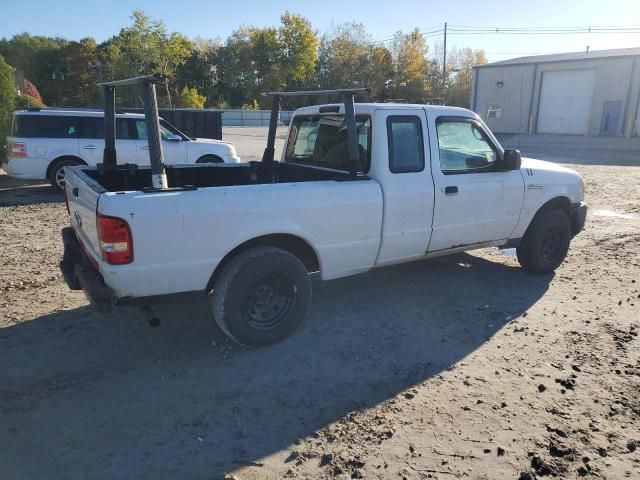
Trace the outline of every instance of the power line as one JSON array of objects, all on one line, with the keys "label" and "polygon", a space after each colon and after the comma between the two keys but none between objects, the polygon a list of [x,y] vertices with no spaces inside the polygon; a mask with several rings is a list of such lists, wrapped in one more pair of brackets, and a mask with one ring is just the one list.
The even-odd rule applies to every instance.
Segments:
[{"label": "power line", "polygon": [[[489,34],[520,35],[564,35],[587,34],[636,34],[640,33],[640,25],[619,26],[595,26],[581,27],[577,26],[569,27],[494,27],[480,26],[458,25],[449,25],[448,30],[448,34],[461,35],[485,35]],[[418,32],[425,38],[432,38],[442,35],[445,31],[441,28],[434,28],[429,30]],[[396,37],[390,37],[385,39],[375,40],[371,43],[379,43],[383,44],[393,40]]]}]

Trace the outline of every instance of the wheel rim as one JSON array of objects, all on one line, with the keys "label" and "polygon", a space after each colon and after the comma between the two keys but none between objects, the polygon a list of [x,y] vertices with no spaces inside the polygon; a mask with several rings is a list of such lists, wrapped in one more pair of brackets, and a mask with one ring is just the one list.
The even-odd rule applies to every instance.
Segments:
[{"label": "wheel rim", "polygon": [[297,290],[295,284],[283,276],[273,274],[269,274],[261,277],[245,291],[242,313],[245,320],[250,327],[260,330],[270,330],[276,328],[284,323],[291,312],[296,302]]},{"label": "wheel rim", "polygon": [[554,224],[546,227],[541,239],[540,246],[540,250],[542,257],[546,262],[551,263],[556,262],[561,255],[563,246],[563,232],[560,225]]},{"label": "wheel rim", "polygon": [[57,185],[60,189],[64,189],[64,185],[65,177],[64,167],[58,169],[55,176],[55,181]]}]

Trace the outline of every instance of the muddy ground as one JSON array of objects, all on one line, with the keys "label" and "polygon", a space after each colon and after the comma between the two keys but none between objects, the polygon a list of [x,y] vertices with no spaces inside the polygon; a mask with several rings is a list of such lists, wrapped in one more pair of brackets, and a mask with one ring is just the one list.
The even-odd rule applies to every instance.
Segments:
[{"label": "muddy ground", "polygon": [[587,199],[591,208],[586,230],[574,240],[567,262],[553,275],[537,276],[522,272],[514,257],[490,250],[398,266],[328,283],[314,282],[314,300],[304,326],[283,344],[248,351],[228,342],[215,328],[204,306],[169,304],[162,306],[162,324],[153,330],[134,309],[99,315],[90,309],[82,293],[69,291],[56,268],[61,255],[60,228],[68,224],[64,204],[46,186],[22,185],[0,174],[0,479],[167,479],[388,478],[425,479],[640,478],[640,167],[573,166],[586,177]]}]

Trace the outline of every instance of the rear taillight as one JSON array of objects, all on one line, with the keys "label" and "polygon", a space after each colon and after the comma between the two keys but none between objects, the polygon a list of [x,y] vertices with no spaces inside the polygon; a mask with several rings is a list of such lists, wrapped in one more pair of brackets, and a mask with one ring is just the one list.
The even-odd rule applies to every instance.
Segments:
[{"label": "rear taillight", "polygon": [[108,263],[114,265],[127,264],[133,262],[133,245],[131,231],[129,226],[126,221],[120,218],[105,216],[97,214],[97,228],[98,238],[102,259]]},{"label": "rear taillight", "polygon": [[27,153],[26,144],[24,143],[11,143],[10,146],[10,152],[9,156],[15,158],[22,158],[27,157]]}]

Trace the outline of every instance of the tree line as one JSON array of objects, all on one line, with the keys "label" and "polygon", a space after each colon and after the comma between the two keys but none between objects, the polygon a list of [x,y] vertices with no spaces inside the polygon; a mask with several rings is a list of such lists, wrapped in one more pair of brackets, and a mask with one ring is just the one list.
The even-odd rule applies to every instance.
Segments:
[{"label": "tree line", "polygon": [[[337,24],[320,35],[306,18],[289,12],[283,14],[277,27],[240,27],[224,41],[200,38],[190,39],[180,33],[168,32],[163,22],[153,19],[136,9],[131,16],[132,24],[120,30],[118,34],[101,43],[90,37],[77,41],[39,36],[24,33],[0,40],[0,57],[35,86],[36,99],[27,91],[28,100],[54,106],[97,106],[101,104],[101,93],[95,84],[100,80],[115,79],[151,73],[165,73],[168,84],[157,87],[161,106],[260,108],[266,107],[265,99],[260,95],[263,91],[368,86],[372,87],[371,100],[401,99],[410,102],[422,102],[442,97],[448,104],[468,106],[471,86],[471,66],[486,62],[484,51],[465,48],[448,51],[447,74],[443,79],[441,56],[437,46],[430,51],[425,38],[417,29],[409,33],[397,32],[388,44],[373,42],[361,23]],[[119,106],[140,106],[140,92],[130,87],[118,91]]]}]

